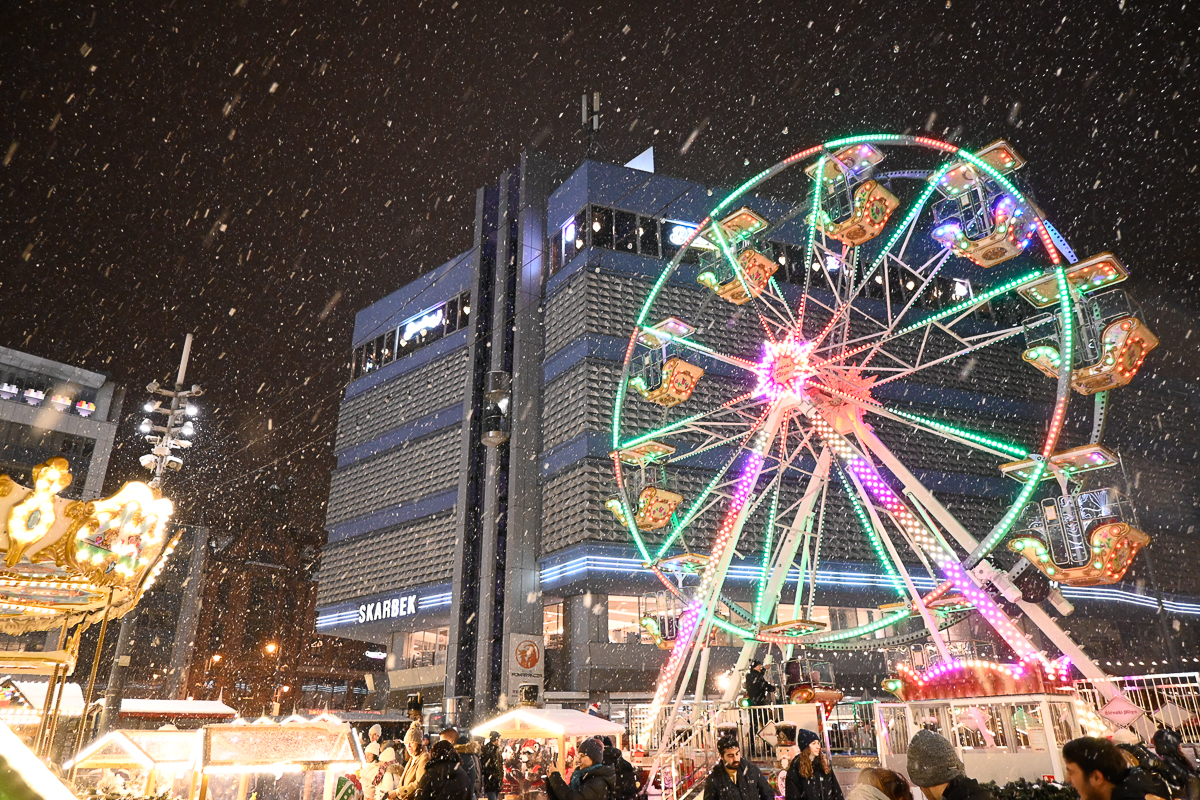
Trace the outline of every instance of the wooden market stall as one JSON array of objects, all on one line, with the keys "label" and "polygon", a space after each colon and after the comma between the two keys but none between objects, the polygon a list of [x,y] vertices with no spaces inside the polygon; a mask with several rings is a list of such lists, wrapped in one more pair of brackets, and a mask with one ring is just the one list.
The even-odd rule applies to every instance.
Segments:
[{"label": "wooden market stall", "polygon": [[202,732],[198,730],[114,730],[100,737],[82,750],[76,758],[64,765],[66,769],[75,768],[77,786],[83,789],[117,788],[144,796],[153,796],[169,790],[173,797],[188,797],[194,782],[194,765],[200,751]]},{"label": "wooden market stall", "polygon": [[557,767],[559,772],[566,774],[565,754],[568,747],[576,748],[580,739],[596,736],[610,736],[619,745],[626,732],[623,726],[600,717],[573,710],[526,707],[522,706],[474,727],[470,730],[473,736],[487,737],[490,731],[499,732],[502,739],[538,739],[549,740],[557,744]]}]

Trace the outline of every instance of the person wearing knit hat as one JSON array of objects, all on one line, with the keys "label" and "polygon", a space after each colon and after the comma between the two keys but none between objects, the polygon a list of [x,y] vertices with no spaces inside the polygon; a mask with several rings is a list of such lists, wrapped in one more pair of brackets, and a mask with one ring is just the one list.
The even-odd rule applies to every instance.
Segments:
[{"label": "person wearing knit hat", "polygon": [[843,794],[827,754],[822,751],[822,740],[818,734],[806,728],[798,728],[796,736],[796,745],[799,751],[798,755],[791,759],[786,775],[785,794],[786,800],[843,800]]},{"label": "person wearing knit hat", "polygon": [[920,730],[909,742],[907,757],[907,769],[909,778],[915,786],[920,787],[927,800],[993,800],[992,795],[976,781],[966,776],[964,765],[950,742],[945,738],[929,730]]},{"label": "person wearing knit hat", "polygon": [[366,764],[358,770],[357,774],[364,793],[365,800],[376,800],[375,788],[376,784],[376,778],[380,772],[381,766],[378,762],[380,752],[379,743],[372,742],[363,749]]},{"label": "person wearing knit hat", "polygon": [[577,767],[571,774],[569,784],[558,771],[552,772],[546,782],[546,790],[552,800],[606,800],[614,795],[616,787],[616,774],[614,768],[603,763],[604,746],[602,742],[591,737],[580,741],[577,747]]},{"label": "person wearing knit hat", "polygon": [[382,733],[382,727],[378,724],[373,724],[369,730],[369,741],[372,743],[376,743],[380,741]]}]

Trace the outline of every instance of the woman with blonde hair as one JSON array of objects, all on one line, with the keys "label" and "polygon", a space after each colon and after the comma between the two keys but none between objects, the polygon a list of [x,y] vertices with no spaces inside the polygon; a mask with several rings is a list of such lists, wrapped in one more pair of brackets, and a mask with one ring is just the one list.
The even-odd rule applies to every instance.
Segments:
[{"label": "woman with blonde hair", "polygon": [[799,749],[799,754],[791,760],[787,771],[785,796],[787,800],[843,800],[843,795],[827,754],[822,751],[820,738],[815,732],[802,728],[797,731],[796,744]]}]

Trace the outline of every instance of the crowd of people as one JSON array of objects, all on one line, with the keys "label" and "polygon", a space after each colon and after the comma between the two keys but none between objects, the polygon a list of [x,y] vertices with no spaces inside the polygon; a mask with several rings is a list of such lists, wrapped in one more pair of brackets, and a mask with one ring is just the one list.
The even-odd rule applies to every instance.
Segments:
[{"label": "crowd of people", "polygon": [[[919,789],[925,800],[996,800],[990,791],[969,776],[951,741],[930,730],[919,731],[907,745],[907,778],[898,772],[880,768],[863,769],[846,799],[818,734],[802,728],[795,737],[798,751],[779,778],[785,800],[914,800],[913,786]],[[1118,742],[1106,738],[1082,737],[1065,744],[1062,754],[1068,780],[1082,800],[1200,800],[1200,773],[1183,751],[1178,733],[1161,729],[1153,739],[1153,753],[1134,735],[1117,736]],[[742,758],[737,738],[724,735],[717,744],[719,758],[706,779],[702,800],[775,800],[778,791],[756,765]]]},{"label": "crowd of people", "polygon": [[566,777],[555,771],[541,776],[542,766],[522,747],[511,765],[506,765],[499,732],[490,732],[486,742],[479,746],[453,726],[445,727],[432,744],[420,725],[412,724],[400,741],[382,740],[382,726],[375,725],[370,728],[364,751],[365,765],[355,774],[364,800],[500,800],[508,776],[514,794],[534,796],[545,794],[550,800],[635,800],[639,788],[633,766],[607,736],[582,740]]},{"label": "crowd of people", "polygon": [[[846,798],[818,734],[801,727],[796,734],[796,753],[773,786],[761,769],[743,756],[736,736],[726,734],[716,743],[719,759],[706,777],[702,800],[775,800],[778,790],[786,800],[914,800],[914,786],[926,800],[995,800],[991,792],[968,774],[951,741],[932,731],[920,730],[907,745],[907,776],[885,768],[862,769]],[[499,732],[492,732],[480,747],[453,727],[444,728],[431,746],[420,725],[410,726],[402,741],[382,741],[378,724],[370,729],[365,764],[358,774],[364,800],[498,800],[505,791],[506,765]],[[1082,800],[1200,800],[1200,773],[1183,751],[1178,733],[1163,729],[1153,738],[1153,751],[1129,731],[1119,732],[1113,739],[1082,737],[1067,743],[1061,752],[1067,778]],[[635,769],[607,737],[580,740],[567,776],[554,769],[539,782],[535,794],[543,794],[550,800],[637,800],[640,790]]]}]

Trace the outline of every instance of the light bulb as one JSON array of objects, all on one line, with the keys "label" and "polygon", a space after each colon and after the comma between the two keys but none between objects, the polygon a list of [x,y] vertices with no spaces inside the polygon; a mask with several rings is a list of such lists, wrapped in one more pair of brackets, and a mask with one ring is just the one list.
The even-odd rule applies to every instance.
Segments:
[{"label": "light bulb", "polygon": [[149,433],[151,430],[151,423],[149,419],[144,419],[139,427],[139,431],[143,433]]},{"label": "light bulb", "polygon": [[181,429],[181,433],[185,436],[193,436],[195,433],[195,429],[193,424],[190,420],[185,422]]},{"label": "light bulb", "polygon": [[193,417],[197,416],[199,412],[199,408],[195,404],[188,403],[185,407],[185,413],[189,416]]},{"label": "light bulb", "polygon": [[153,403],[148,401],[143,406],[145,412],[149,413],[153,411],[154,407]]}]

